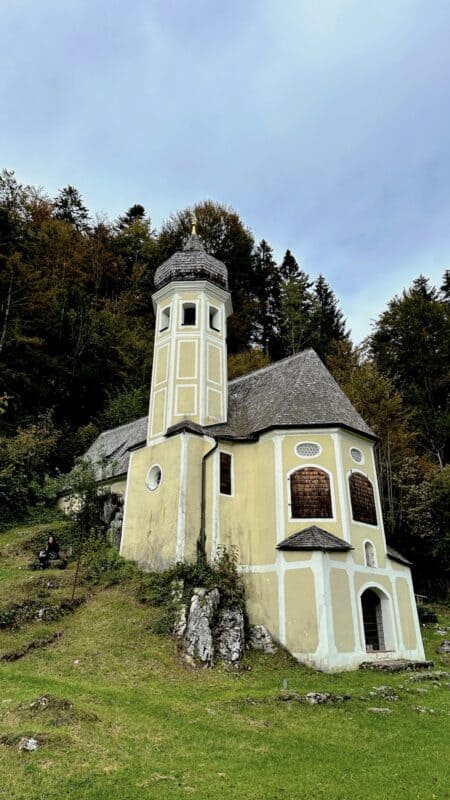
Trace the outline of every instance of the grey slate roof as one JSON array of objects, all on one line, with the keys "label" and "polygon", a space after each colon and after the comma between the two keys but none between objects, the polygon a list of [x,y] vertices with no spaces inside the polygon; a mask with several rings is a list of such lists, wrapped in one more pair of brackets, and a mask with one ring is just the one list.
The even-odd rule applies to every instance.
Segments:
[{"label": "grey slate roof", "polygon": [[386,552],[387,550],[387,556],[393,560],[411,567],[412,564],[413,563],[393,548],[387,544]]},{"label": "grey slate roof", "polygon": [[[184,429],[194,433],[243,440],[254,439],[262,431],[276,427],[286,427],[301,428],[343,426],[374,439],[374,435],[337,384],[315,352],[309,349],[247,375],[229,382],[228,419],[226,423],[202,427],[188,420],[182,421],[167,431],[170,436]],[[104,457],[108,463],[103,471],[99,469],[99,479],[121,475],[127,472],[129,457],[129,450],[144,445],[146,438],[147,416],[138,420],[101,434],[88,451],[86,455],[95,461]]]},{"label": "grey slate roof", "polygon": [[102,480],[127,474],[130,451],[144,444],[146,439],[148,418],[144,417],[135,421],[104,432],[96,439],[84,456],[95,464],[97,480]]},{"label": "grey slate roof", "polygon": [[155,272],[154,279],[154,285],[157,290],[172,281],[193,280],[208,280],[226,289],[228,288],[228,274],[226,265],[206,252],[202,243],[197,235],[193,234],[189,238],[183,250],[176,253],[158,267]]},{"label": "grey slate roof", "polygon": [[372,438],[376,438],[368,426],[342,391],[314,350],[308,349],[228,383],[228,423],[209,427],[208,431],[216,435],[225,434],[247,436],[274,427],[316,427],[344,426]]},{"label": "grey slate roof", "polygon": [[290,551],[305,550],[340,551],[345,552],[354,549],[349,543],[322,529],[315,525],[309,527],[290,536],[277,545],[277,549]]}]

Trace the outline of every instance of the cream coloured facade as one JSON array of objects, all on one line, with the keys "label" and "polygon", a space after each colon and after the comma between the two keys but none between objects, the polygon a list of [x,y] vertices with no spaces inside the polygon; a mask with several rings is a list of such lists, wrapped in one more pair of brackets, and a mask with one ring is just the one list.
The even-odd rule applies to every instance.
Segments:
[{"label": "cream coloured facade", "polygon": [[[148,418],[103,435],[102,445],[113,449],[127,467],[121,554],[150,570],[160,570],[178,561],[195,559],[199,538],[205,543],[207,557],[214,560],[220,547],[236,547],[247,594],[247,610],[251,624],[263,624],[298,660],[325,671],[352,669],[364,661],[406,658],[416,660],[424,658],[409,562],[386,545],[374,455],[375,438],[311,349],[229,383],[226,374],[226,321],[231,309],[225,266],[206,254],[194,235],[183,252],[175,255],[156,271],[154,300],[156,316],[154,363]],[[111,480],[122,480],[116,471]]]}]

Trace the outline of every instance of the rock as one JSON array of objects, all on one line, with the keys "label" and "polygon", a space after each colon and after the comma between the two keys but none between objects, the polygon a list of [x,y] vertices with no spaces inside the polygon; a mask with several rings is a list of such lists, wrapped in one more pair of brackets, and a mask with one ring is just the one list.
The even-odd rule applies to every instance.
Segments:
[{"label": "rock", "polygon": [[332,693],[324,692],[325,693],[317,692],[310,692],[305,695],[305,700],[310,704],[322,704],[339,703],[351,699],[351,696],[347,694],[345,695],[337,695]]},{"label": "rock", "polygon": [[450,672],[442,671],[438,670],[436,671],[427,673],[417,674],[410,676],[409,680],[410,682],[429,681],[439,681],[444,679],[450,677]]},{"label": "rock", "polygon": [[450,640],[444,640],[441,644],[435,651],[439,654],[450,654]]},{"label": "rock", "polygon": [[261,625],[255,625],[250,628],[249,643],[249,647],[256,650],[260,650],[267,654],[274,654],[278,649],[271,635],[265,626]]},{"label": "rock", "polygon": [[172,583],[171,596],[172,602],[175,608],[175,620],[173,632],[177,637],[182,638],[186,630],[187,622],[186,605],[183,598],[184,584],[184,580],[174,580]]},{"label": "rock", "polygon": [[225,609],[220,610],[217,628],[217,652],[218,656],[224,663],[237,666],[241,660],[244,650],[244,615],[242,609]]},{"label": "rock", "polygon": [[212,666],[214,662],[214,647],[212,629],[212,625],[219,605],[220,597],[218,589],[214,588],[208,591],[204,589],[195,589],[191,600],[188,619],[184,636],[186,644],[186,655],[193,661],[198,660],[206,666]]},{"label": "rock", "polygon": [[450,628],[441,626],[440,626],[436,628],[436,631],[437,635],[442,636],[446,636],[448,630],[450,630]]},{"label": "rock", "polygon": [[38,749],[39,745],[38,740],[32,737],[24,737],[19,741],[18,748],[19,751],[25,751],[32,752]]},{"label": "rock", "polygon": [[370,712],[385,715],[390,714],[392,713],[391,709],[379,707],[369,707],[368,710]]},{"label": "rock", "polygon": [[369,691],[369,695],[373,697],[380,697],[385,700],[392,701],[396,701],[399,699],[399,695],[390,687],[386,686],[381,686],[377,687],[373,687],[371,691]]},{"label": "rock", "polygon": [[425,714],[428,713],[434,714],[435,712],[435,710],[430,708],[419,706],[414,709],[416,712]]},{"label": "rock", "polygon": [[434,666],[433,661],[417,661],[396,660],[392,661],[384,661],[362,662],[359,668],[366,670],[382,671],[390,673],[393,673],[401,671],[412,671],[430,669]]}]

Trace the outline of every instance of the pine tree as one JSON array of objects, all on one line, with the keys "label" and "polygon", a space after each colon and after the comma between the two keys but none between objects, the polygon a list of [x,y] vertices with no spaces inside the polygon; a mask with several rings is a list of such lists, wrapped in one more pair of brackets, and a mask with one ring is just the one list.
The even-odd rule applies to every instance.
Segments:
[{"label": "pine tree", "polygon": [[333,350],[333,346],[336,342],[348,340],[350,334],[346,329],[346,321],[342,312],[339,308],[335,294],[321,273],[314,286],[313,305],[311,316],[312,327],[311,338],[311,345],[325,362]]},{"label": "pine tree", "polygon": [[395,297],[377,320],[375,330],[370,340],[371,348],[380,370],[389,377],[403,397],[406,406],[413,414],[423,448],[436,459],[441,468],[449,457],[449,446],[450,418],[448,404],[450,385],[448,366],[450,359],[450,318],[448,304],[423,275],[418,277],[408,290],[404,291],[401,297]]},{"label": "pine tree", "polygon": [[141,204],[135,204],[129,208],[126,213],[118,217],[117,224],[118,229],[121,230],[125,229],[138,220],[142,221],[146,218],[145,209]]},{"label": "pine tree", "polygon": [[55,218],[63,220],[70,223],[77,230],[82,232],[86,230],[88,226],[89,216],[88,210],[83,203],[82,196],[75,187],[70,185],[60,190],[58,195],[54,201],[54,214]]},{"label": "pine tree", "polygon": [[257,302],[257,309],[254,338],[264,351],[270,358],[275,359],[280,356],[281,332],[281,276],[280,271],[273,257],[273,250],[263,238],[253,253],[254,289]]},{"label": "pine tree", "polygon": [[283,280],[287,282],[292,281],[298,278],[300,271],[299,266],[295,258],[289,249],[287,249],[284,256],[283,260],[280,266],[280,273]]},{"label": "pine tree", "polygon": [[287,250],[280,268],[280,272],[283,279],[281,290],[281,326],[282,348],[284,355],[289,355],[299,351],[310,344],[311,333],[313,298],[310,290],[313,284],[309,277],[299,266],[291,251]]}]

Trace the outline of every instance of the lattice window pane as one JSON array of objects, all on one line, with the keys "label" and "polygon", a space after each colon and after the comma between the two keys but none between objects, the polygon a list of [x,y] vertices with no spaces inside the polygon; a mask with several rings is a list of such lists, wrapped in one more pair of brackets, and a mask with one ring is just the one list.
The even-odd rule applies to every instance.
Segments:
[{"label": "lattice window pane", "polygon": [[297,454],[302,457],[313,457],[317,456],[320,452],[320,447],[317,443],[309,442],[304,442],[306,443],[301,443],[297,445],[296,450]]},{"label": "lattice window pane", "polygon": [[363,457],[362,453],[359,449],[355,448],[351,448],[350,453],[351,456],[354,461],[358,463],[362,463],[363,459]]}]

